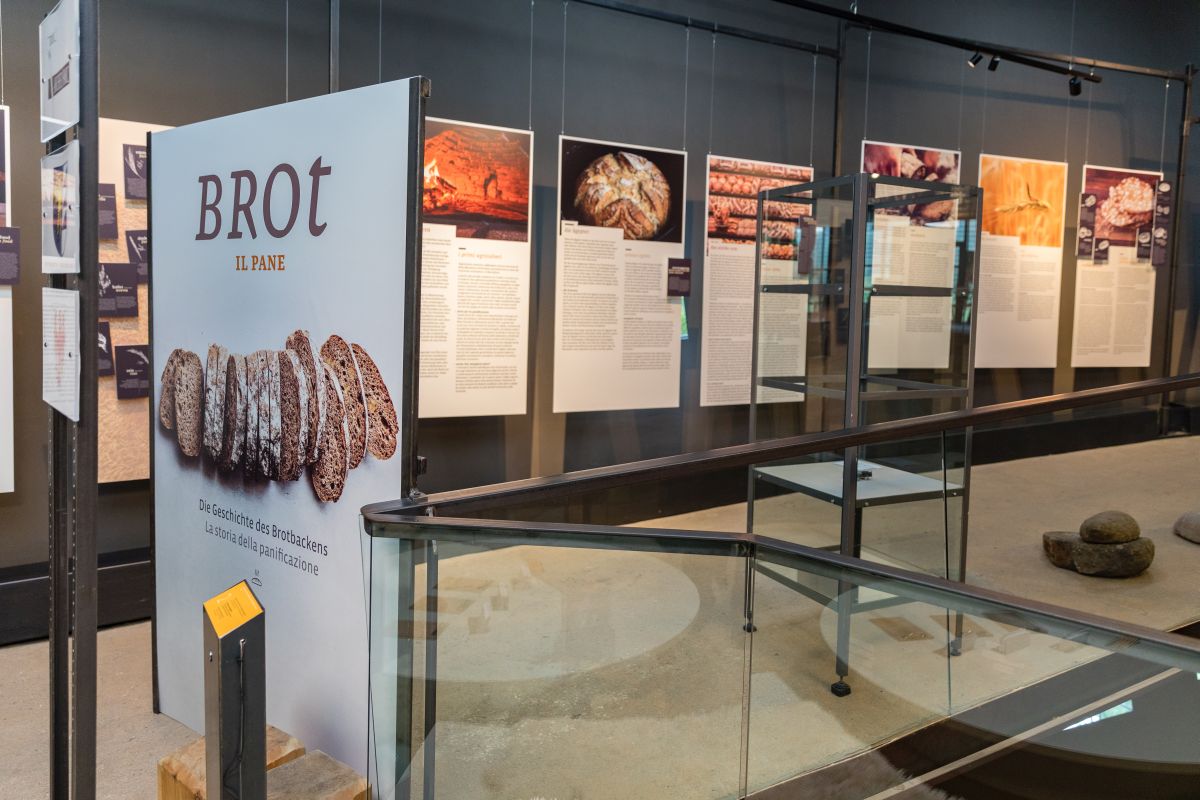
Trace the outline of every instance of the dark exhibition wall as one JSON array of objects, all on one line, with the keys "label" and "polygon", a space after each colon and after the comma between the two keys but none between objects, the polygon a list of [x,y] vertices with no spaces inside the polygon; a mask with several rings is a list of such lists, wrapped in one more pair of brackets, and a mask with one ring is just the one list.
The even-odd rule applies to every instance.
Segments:
[{"label": "dark exhibition wall", "polygon": [[[685,250],[695,263],[694,285],[702,286],[706,153],[814,165],[817,178],[856,171],[862,138],[961,149],[964,184],[977,181],[979,152],[1069,162],[1066,243],[1073,241],[1075,207],[1085,162],[1175,173],[1183,85],[1110,72],[1071,98],[1066,78],[1005,62],[994,72],[966,67],[967,52],[880,32],[847,31],[842,71],[841,138],[835,143],[837,63],[800,50],[716,35],[605,9],[555,0],[341,1],[336,70],[342,90],[419,73],[433,81],[430,116],[535,130],[528,414],[421,421],[420,450],[430,464],[421,488],[438,491],[745,442],[748,407],[700,407],[701,296],[687,299],[689,338],[682,345],[681,397],[678,409],[556,414],[551,411],[558,134],[688,150]],[[329,89],[330,3],[320,0],[212,4],[198,0],[105,0],[100,7],[100,114],[106,117],[176,125],[323,93]],[[857,11],[931,32],[1181,71],[1200,40],[1200,8],[1184,0],[1147,4],[1126,0],[1008,0],[860,0]],[[22,257],[28,269],[14,293],[16,492],[0,496],[0,587],[21,579],[36,594],[46,558],[47,412],[40,398],[40,313],[37,238],[25,236]],[[1166,280],[1158,280],[1154,345],[1149,369],[1070,369],[1074,259],[1065,247],[1057,369],[978,370],[977,403],[1004,401],[1127,381],[1197,368],[1195,337],[1200,288],[1193,279],[1196,181],[1192,179],[1183,204],[1174,333],[1166,358]],[[13,108],[12,177],[16,225],[32,229],[38,217],[36,23],[52,3],[10,5],[3,20],[6,102]],[[837,20],[768,0],[638,0],[643,7],[833,48],[839,43]],[[149,486],[136,481],[102,486],[99,529],[102,563],[147,560]]]}]

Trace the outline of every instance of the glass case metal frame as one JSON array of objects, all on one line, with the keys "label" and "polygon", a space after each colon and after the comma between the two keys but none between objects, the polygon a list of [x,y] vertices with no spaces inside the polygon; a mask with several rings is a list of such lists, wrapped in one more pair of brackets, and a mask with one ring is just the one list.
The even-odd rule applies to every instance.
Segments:
[{"label": "glass case metal frame", "polygon": [[[974,289],[978,285],[981,191],[978,187],[861,173],[795,185],[764,189],[758,195],[750,402],[750,442],[758,441],[760,390],[775,389],[842,401],[841,426],[850,430],[865,425],[863,404],[900,400],[953,399],[970,410],[974,399],[974,357],[977,318],[973,306]],[[960,580],[965,576],[969,502],[971,429],[963,431],[962,481],[956,485],[947,480],[945,465],[946,441],[942,438],[943,468],[941,481],[913,474],[904,486],[904,472],[883,466],[897,479],[894,492],[860,491],[861,467],[872,473],[881,467],[861,459],[860,447],[845,448],[841,462],[840,490],[791,479],[777,467],[759,465],[749,472],[747,531],[754,533],[755,489],[759,480],[840,506],[840,543],[825,548],[856,559],[862,556],[863,508],[935,498],[961,497],[957,565],[951,563],[950,523],[946,518],[946,578]],[[962,383],[948,384],[873,373],[868,366],[871,299],[881,297],[951,297],[950,370],[960,364]],[[844,375],[813,374],[806,365],[805,376],[760,376],[762,296],[773,293],[801,294],[808,297],[841,299],[845,304],[846,351]],[[949,286],[927,286],[877,282],[871,250],[876,213],[884,209],[950,201],[956,227],[955,264]],[[823,198],[846,206],[848,193],[851,248],[848,268],[835,271],[829,251],[834,238],[828,230],[811,251],[808,283],[764,284],[763,262],[768,202],[807,204],[810,218]],[[758,572],[789,585],[817,601],[835,604],[838,616],[835,696],[848,695],[850,622],[852,614],[903,602],[899,597],[859,602],[857,587],[839,582],[833,597],[767,569]],[[952,654],[961,640],[962,622],[958,617]],[[747,628],[753,628],[753,609],[747,600]],[[801,248],[793,241],[798,271]],[[830,195],[843,192],[842,200]],[[970,270],[960,269],[969,260]]]}]

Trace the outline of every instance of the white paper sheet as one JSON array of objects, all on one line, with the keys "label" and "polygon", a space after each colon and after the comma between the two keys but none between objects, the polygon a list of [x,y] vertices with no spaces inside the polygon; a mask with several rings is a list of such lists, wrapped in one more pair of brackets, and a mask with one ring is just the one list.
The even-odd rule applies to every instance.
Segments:
[{"label": "white paper sheet", "polygon": [[526,131],[429,118],[426,122],[424,229],[422,244],[420,414],[422,418],[525,414],[527,406],[530,270],[530,236],[533,133]]},{"label": "white paper sheet", "polygon": [[42,291],[43,352],[42,363],[43,382],[42,391],[43,400],[73,421],[79,422],[80,354],[80,300],[78,291],[56,289],[44,287]]},{"label": "white paper sheet", "polygon": [[[667,297],[667,260],[683,257],[686,153],[564,137],[560,137],[560,195],[556,261],[555,338],[553,409],[555,413],[585,411],[675,407],[679,406],[681,297]],[[623,228],[581,224],[586,217],[575,201],[579,177],[606,154],[628,153],[651,160],[669,185],[669,209],[650,240],[633,239]]]}]

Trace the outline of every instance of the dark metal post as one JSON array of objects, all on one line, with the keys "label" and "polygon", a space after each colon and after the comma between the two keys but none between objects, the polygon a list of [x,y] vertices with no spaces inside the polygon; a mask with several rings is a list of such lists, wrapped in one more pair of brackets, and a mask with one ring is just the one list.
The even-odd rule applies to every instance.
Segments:
[{"label": "dark metal post", "polygon": [[80,295],[80,419],[75,428],[76,450],[74,537],[73,677],[72,770],[71,795],[74,800],[95,798],[97,670],[97,560],[96,533],[97,492],[97,357],[98,265],[98,89],[98,0],[80,0],[80,121],[77,131],[80,148],[80,174],[79,178],[80,270],[75,282]]},{"label": "dark metal post", "polygon": [[[149,468],[150,479],[149,484],[150,497],[149,508],[150,562],[153,579],[151,590],[150,617],[151,627],[152,707],[154,713],[160,713],[157,637],[156,527],[155,496],[155,425],[158,418],[155,407],[151,402],[148,416]],[[147,307],[148,339],[152,351],[154,339],[154,316],[153,221],[153,155],[152,146],[153,134],[148,132],[146,136],[147,204]]]},{"label": "dark metal post", "polygon": [[[1174,205],[1171,221],[1171,251],[1168,263],[1167,289],[1165,305],[1166,317],[1162,360],[1160,377],[1169,377],[1172,373],[1174,326],[1174,308],[1179,267],[1179,244],[1185,174],[1192,119],[1190,114],[1192,85],[1195,69],[1190,63],[1185,66],[1184,93],[1182,102],[1180,135],[1178,149],[1175,183],[1172,193]],[[1160,433],[1165,434],[1169,432],[1170,420],[1169,410],[1170,398],[1169,392],[1161,395],[1160,412]]]},{"label": "dark metal post", "polygon": [[210,800],[265,800],[267,794],[265,684],[265,614],[247,583],[243,581],[205,603],[203,612],[206,788]]},{"label": "dark metal post", "polygon": [[426,545],[426,609],[425,634],[424,721],[423,762],[422,784],[424,800],[434,800],[436,789],[436,753],[437,691],[438,586],[438,563],[437,540],[429,540]]},{"label": "dark metal post", "polygon": [[[846,280],[848,302],[848,344],[844,391],[845,403],[843,425],[847,430],[859,425],[859,399],[864,352],[863,336],[864,326],[864,295],[866,228],[869,223],[867,198],[869,186],[867,175],[859,174],[853,182],[854,219],[852,261]],[[858,541],[861,535],[861,519],[857,506],[858,447],[849,447],[844,451],[843,468],[840,551],[844,555],[858,557]],[[836,668],[838,679],[831,687],[831,692],[838,697],[849,695],[851,690],[845,679],[849,674],[850,622],[857,596],[857,585],[839,578],[837,592],[837,631]]]},{"label": "dark metal post", "polygon": [[403,289],[403,348],[406,370],[403,376],[400,403],[401,491],[406,498],[418,493],[417,479],[422,470],[417,451],[419,400],[420,311],[422,218],[423,166],[425,130],[425,104],[432,90],[428,78],[418,77],[412,80],[409,122],[408,172],[406,184],[407,207],[405,223],[408,233],[404,258]]},{"label": "dark metal post", "polygon": [[835,89],[833,113],[834,119],[832,165],[832,176],[839,176],[843,175],[842,162],[843,107],[844,84],[843,62],[845,57],[846,41],[846,26],[845,22],[839,22],[837,38],[837,56],[835,60],[835,74],[834,83]]}]

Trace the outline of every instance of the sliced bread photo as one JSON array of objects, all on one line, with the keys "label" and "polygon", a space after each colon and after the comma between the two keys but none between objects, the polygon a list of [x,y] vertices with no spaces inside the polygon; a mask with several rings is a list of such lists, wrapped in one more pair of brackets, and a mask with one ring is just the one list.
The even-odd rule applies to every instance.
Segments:
[{"label": "sliced bread photo", "polygon": [[228,362],[228,349],[214,343],[208,348],[205,376],[205,389],[203,435],[203,443],[205,452],[210,459],[215,462],[219,460],[223,441],[224,415],[224,406],[226,387],[226,373]]},{"label": "sliced bread photo", "polygon": [[322,359],[332,370],[340,386],[344,405],[349,442],[347,457],[349,468],[354,469],[359,465],[365,456],[368,437],[368,420],[362,380],[351,348],[346,341],[339,336],[331,335],[322,346],[320,352]]},{"label": "sliced bread photo", "polygon": [[240,465],[244,447],[246,419],[247,387],[246,380],[246,358],[239,353],[227,357],[222,446],[218,462],[221,471],[232,471]]},{"label": "sliced bread photo", "polygon": [[330,367],[323,366],[326,376],[325,432],[320,454],[317,461],[309,470],[310,480],[317,498],[323,502],[336,502],[342,494],[348,473],[347,448],[349,437],[339,380]]},{"label": "sliced bread photo", "polygon": [[309,404],[307,379],[297,353],[288,348],[279,354],[279,383],[280,395],[279,410],[281,423],[280,438],[279,479],[285,481],[297,481],[306,462],[308,429],[308,410]]},{"label": "sliced bread photo", "polygon": [[397,449],[398,417],[387,387],[374,361],[359,344],[353,343],[352,348],[363,385],[368,417],[368,432],[367,447],[372,456],[381,460],[391,459]]},{"label": "sliced bread photo", "polygon": [[275,453],[277,425],[272,425],[273,409],[277,399],[277,390],[273,390],[278,372],[278,357],[276,351],[266,350],[262,354],[263,364],[260,377],[261,385],[259,397],[259,474],[268,479],[273,479],[277,476]]},{"label": "sliced bread photo", "polygon": [[286,339],[286,347],[295,352],[298,357],[305,376],[309,401],[305,459],[304,464],[314,464],[319,454],[326,413],[325,371],[322,365],[320,354],[305,330],[297,330]]},{"label": "sliced bread photo", "polygon": [[258,473],[259,453],[259,402],[262,386],[263,351],[257,351],[246,356],[247,386],[247,399],[243,466],[244,478],[251,481]]},{"label": "sliced bread photo", "polygon": [[164,367],[161,377],[160,401],[158,413],[160,422],[165,429],[173,429],[175,424],[174,394],[175,390],[175,373],[180,360],[186,351],[180,348],[175,348],[171,353]]},{"label": "sliced bread photo", "polygon": [[175,424],[178,444],[183,454],[189,457],[199,456],[202,446],[202,434],[204,394],[204,370],[199,358],[194,352],[184,351],[175,370],[174,390]]}]

